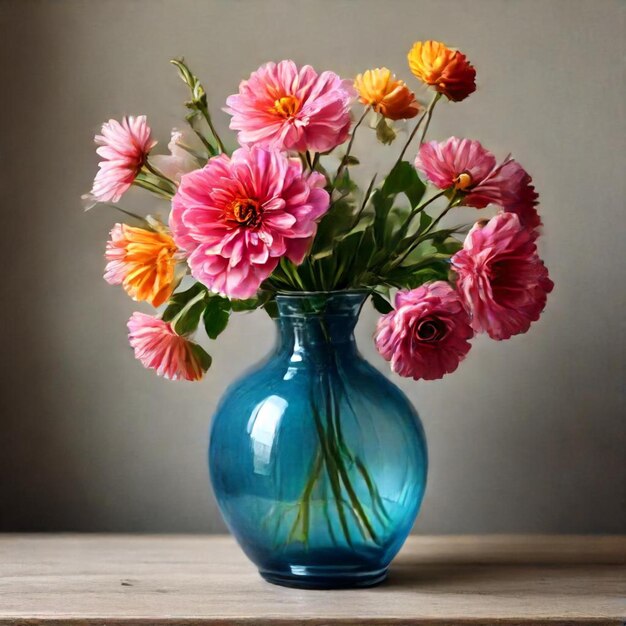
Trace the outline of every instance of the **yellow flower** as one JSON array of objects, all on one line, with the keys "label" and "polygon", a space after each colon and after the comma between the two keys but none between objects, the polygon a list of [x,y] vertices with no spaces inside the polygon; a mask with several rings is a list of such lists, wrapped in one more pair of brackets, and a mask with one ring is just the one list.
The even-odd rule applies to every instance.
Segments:
[{"label": "yellow flower", "polygon": [[107,261],[104,278],[111,284],[121,284],[127,293],[136,301],[146,301],[156,307],[164,303],[170,296],[175,286],[176,246],[171,236],[164,229],[152,230],[130,226],[126,224],[116,224],[111,231],[111,237],[107,244],[105,256]]},{"label": "yellow flower", "polygon": [[420,109],[413,93],[402,80],[397,80],[388,68],[375,68],[358,75],[354,81],[354,85],[359,94],[360,102],[371,107],[386,118],[393,120],[406,119],[415,117]]},{"label": "yellow flower", "polygon": [[461,52],[448,48],[444,43],[433,41],[416,42],[408,54],[408,61],[410,69],[416,77],[442,94],[452,101],[461,101],[471,94],[476,88],[475,81],[476,71]]}]

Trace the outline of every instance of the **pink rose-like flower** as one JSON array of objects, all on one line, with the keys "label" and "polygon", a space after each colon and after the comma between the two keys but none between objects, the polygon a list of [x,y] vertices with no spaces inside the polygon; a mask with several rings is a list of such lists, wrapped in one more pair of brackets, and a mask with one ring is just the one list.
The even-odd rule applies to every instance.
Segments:
[{"label": "pink rose-like flower", "polygon": [[452,257],[452,263],[457,275],[457,287],[472,315],[472,326],[476,332],[486,332],[491,338],[499,340],[506,339],[513,335],[526,332],[532,322],[538,320],[545,306],[548,294],[553,288],[547,269],[537,254],[534,235],[521,225],[518,216],[513,213],[500,213],[491,219],[486,225],[476,224],[466,237],[463,248]]},{"label": "pink rose-like flower", "polygon": [[225,111],[232,115],[230,128],[239,131],[238,138],[240,144],[269,146],[285,150],[326,152],[345,142],[349,134],[350,124],[350,105],[354,93],[351,85],[332,72],[326,71],[319,74],[309,65],[298,68],[292,60],[284,60],[278,63],[267,63],[251,74],[250,78],[241,82],[238,93],[227,98]]},{"label": "pink rose-like flower", "polygon": [[443,142],[432,141],[422,144],[414,165],[439,189],[454,189],[463,193],[463,205],[480,209],[492,204],[499,206],[506,212],[516,213],[525,227],[533,230],[542,224],[536,209],[538,196],[532,184],[532,179],[524,169],[514,160],[507,157],[499,166],[494,156],[477,141],[452,137]]},{"label": "pink rose-like flower", "polygon": [[171,380],[182,380],[195,381],[201,379],[204,373],[210,364],[210,358],[200,346],[175,333],[171,324],[155,317],[139,312],[135,312],[128,321],[129,341],[137,359],[141,361],[144,367],[155,370],[157,374]]},{"label": "pink rose-like flower", "polygon": [[193,276],[212,290],[232,298],[249,298],[254,296],[260,285],[273,271],[283,255],[298,265],[302,261],[317,230],[317,221],[329,207],[329,194],[324,190],[325,177],[317,172],[305,176],[299,159],[289,159],[277,150],[255,147],[236,150],[231,158],[221,155],[210,159],[205,167],[185,175],[173,200],[169,223],[176,244],[188,253],[188,262]]},{"label": "pink rose-like flower", "polygon": [[391,363],[391,369],[402,376],[415,379],[434,380],[456,370],[460,361],[464,358],[471,346],[468,341],[474,334],[471,327],[468,314],[457,292],[445,281],[437,281],[409,291],[398,292],[395,299],[395,310],[381,317],[378,323],[375,338],[376,347],[382,356]]},{"label": "pink rose-like flower", "polygon": [[113,119],[102,125],[101,134],[95,136],[94,141],[101,146],[96,151],[104,160],[99,163],[99,170],[94,180],[91,195],[98,201],[105,201],[117,202],[130,187],[140,170],[148,153],[158,143],[151,138],[151,130],[147,124],[146,116],[124,117],[121,123]]}]

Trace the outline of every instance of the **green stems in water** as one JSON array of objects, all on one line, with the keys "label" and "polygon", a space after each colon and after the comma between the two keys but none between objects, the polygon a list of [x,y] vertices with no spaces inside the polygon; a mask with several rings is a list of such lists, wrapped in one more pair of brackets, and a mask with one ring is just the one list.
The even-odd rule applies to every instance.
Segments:
[{"label": "green stems in water", "polygon": [[[326,521],[332,543],[336,545],[337,541],[330,512],[331,506],[336,509],[340,530],[346,543],[352,547],[354,540],[350,522],[354,520],[363,540],[380,544],[381,539],[358,493],[356,478],[360,478],[366,487],[371,503],[370,508],[383,529],[389,518],[377,488],[362,459],[351,450],[343,435],[340,411],[341,400],[343,399],[349,411],[354,412],[341,377],[339,364],[333,351],[329,362],[320,367],[318,379],[311,389],[310,398],[313,421],[318,440],[318,448],[312,464],[310,473],[296,506],[297,512],[288,536],[288,542],[296,540],[308,545],[312,503],[321,500],[321,509]],[[320,320],[321,327],[330,351],[333,349],[324,322]],[[334,388],[331,379],[340,381]],[[330,488],[330,495],[326,490],[327,484]],[[316,485],[319,489],[316,495]]]}]

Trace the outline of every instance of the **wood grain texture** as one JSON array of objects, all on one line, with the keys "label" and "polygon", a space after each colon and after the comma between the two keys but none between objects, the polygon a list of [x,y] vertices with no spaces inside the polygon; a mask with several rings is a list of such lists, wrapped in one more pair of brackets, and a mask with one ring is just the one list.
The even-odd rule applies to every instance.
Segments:
[{"label": "wood grain texture", "polygon": [[626,537],[508,536],[461,536],[411,537],[391,568],[388,582],[368,590],[306,591],[272,586],[261,579],[231,538],[196,536],[43,535],[0,535],[0,626],[271,626],[316,626],[365,624],[369,626],[459,626],[471,624],[507,626],[536,624],[554,626],[593,624],[623,626],[626,622]]}]

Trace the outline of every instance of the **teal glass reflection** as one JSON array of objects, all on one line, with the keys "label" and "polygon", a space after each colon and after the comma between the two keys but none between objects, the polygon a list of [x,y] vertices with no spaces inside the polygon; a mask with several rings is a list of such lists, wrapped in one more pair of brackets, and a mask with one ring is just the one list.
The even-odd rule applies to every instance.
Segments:
[{"label": "teal glass reflection", "polygon": [[360,356],[352,334],[367,293],[355,292],[334,293],[278,295],[278,340],[274,351],[267,359],[230,386],[219,405],[212,423],[209,457],[212,484],[225,521],[248,557],[257,565],[262,576],[271,582],[292,586],[318,588],[368,586],[383,581],[388,567],[409,533],[424,495],[427,469],[426,441],[418,415],[402,392]]}]

